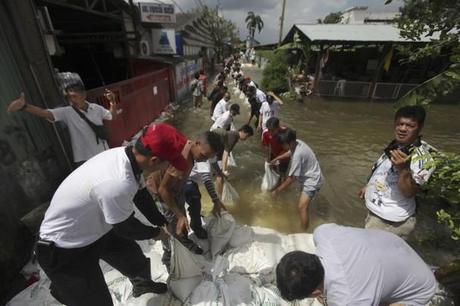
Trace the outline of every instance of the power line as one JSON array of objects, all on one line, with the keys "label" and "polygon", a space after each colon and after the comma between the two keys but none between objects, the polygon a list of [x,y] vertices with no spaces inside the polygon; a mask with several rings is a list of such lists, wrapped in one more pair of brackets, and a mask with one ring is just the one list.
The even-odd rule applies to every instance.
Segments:
[{"label": "power line", "polygon": [[183,9],[181,8],[182,7],[175,2],[177,1],[171,0],[174,5],[177,6],[182,13],[185,13]]}]

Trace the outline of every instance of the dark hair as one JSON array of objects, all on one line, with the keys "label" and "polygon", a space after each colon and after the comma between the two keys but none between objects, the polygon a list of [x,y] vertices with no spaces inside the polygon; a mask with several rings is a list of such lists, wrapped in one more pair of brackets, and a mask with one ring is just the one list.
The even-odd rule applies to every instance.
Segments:
[{"label": "dark hair", "polygon": [[280,144],[289,143],[295,141],[296,141],[296,131],[291,129],[287,129],[285,132],[278,135],[277,139]]},{"label": "dark hair", "polygon": [[226,86],[222,86],[222,88],[226,93],[228,91],[228,87]]},{"label": "dark hair", "polygon": [[254,131],[253,129],[250,125],[246,124],[242,126],[241,126],[239,130],[240,131],[248,135],[248,136],[252,136],[254,135]]},{"label": "dark hair", "polygon": [[222,80],[218,80],[217,85],[218,87],[222,87],[223,85],[223,81]]},{"label": "dark hair", "polygon": [[269,129],[275,129],[279,127],[279,123],[280,123],[278,118],[274,117],[272,117],[268,119],[266,123],[266,127]]},{"label": "dark hair", "polygon": [[324,269],[318,257],[318,256],[300,251],[294,251],[288,253],[282,257],[276,268],[276,272],[277,286],[280,291],[282,298],[289,301],[304,299],[312,294],[314,290],[320,286],[324,279]]},{"label": "dark hair", "polygon": [[69,91],[76,92],[81,92],[79,93],[85,92],[85,88],[83,84],[79,82],[75,83],[68,84],[65,88],[65,92],[68,93]]},{"label": "dark hair", "polygon": [[239,115],[240,111],[240,106],[237,104],[235,103],[231,105],[229,109],[231,111],[237,112]]},{"label": "dark hair", "polygon": [[194,75],[195,79],[199,79],[200,75],[199,71],[198,73],[197,71]]},{"label": "dark hair", "polygon": [[271,95],[266,95],[266,99],[269,104],[272,104],[274,100],[274,97]]},{"label": "dark hair", "polygon": [[400,108],[396,111],[394,119],[395,121],[402,117],[405,118],[409,118],[413,119],[417,122],[419,126],[423,126],[425,121],[426,113],[425,109],[421,106],[417,105],[414,105],[410,106],[405,106]]},{"label": "dark hair", "polygon": [[200,137],[200,138],[204,143],[209,145],[211,149],[215,152],[221,152],[224,150],[224,146],[221,137],[217,133],[209,131],[205,131]]}]

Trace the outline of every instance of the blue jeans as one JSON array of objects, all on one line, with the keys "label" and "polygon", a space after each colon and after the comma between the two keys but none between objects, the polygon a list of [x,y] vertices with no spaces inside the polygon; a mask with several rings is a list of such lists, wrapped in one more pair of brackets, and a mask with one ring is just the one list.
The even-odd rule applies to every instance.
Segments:
[{"label": "blue jeans", "polygon": [[202,223],[201,222],[201,194],[198,187],[197,183],[190,180],[188,180],[185,185],[184,191],[185,195],[185,199],[189,206],[188,211],[191,219],[190,226],[193,229],[197,227],[201,227]]}]

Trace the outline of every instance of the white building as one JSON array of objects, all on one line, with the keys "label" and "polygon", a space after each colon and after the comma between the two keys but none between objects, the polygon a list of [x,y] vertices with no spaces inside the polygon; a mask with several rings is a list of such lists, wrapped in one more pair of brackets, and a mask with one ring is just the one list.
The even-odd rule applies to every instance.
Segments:
[{"label": "white building", "polygon": [[345,10],[342,14],[341,24],[375,24],[390,23],[394,23],[395,19],[399,16],[399,12],[370,12],[366,6],[356,6]]}]

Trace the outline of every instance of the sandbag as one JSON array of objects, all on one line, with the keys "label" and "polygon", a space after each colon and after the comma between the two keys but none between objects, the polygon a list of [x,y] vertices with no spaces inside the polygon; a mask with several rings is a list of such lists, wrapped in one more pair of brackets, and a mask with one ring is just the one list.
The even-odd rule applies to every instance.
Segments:
[{"label": "sandbag", "polygon": [[244,99],[245,97],[245,96],[244,92],[241,92],[239,96],[240,99]]},{"label": "sandbag", "polygon": [[170,240],[171,248],[171,264],[170,275],[168,282],[169,287],[174,296],[184,303],[195,289],[199,285],[203,279],[201,268],[193,253],[192,253],[175,238],[171,236]]},{"label": "sandbag", "polygon": [[244,225],[235,225],[235,227],[231,237],[228,243],[230,247],[235,248],[236,248],[254,241],[254,232],[250,226]]},{"label": "sandbag", "polygon": [[235,167],[237,167],[237,165],[232,152],[230,152],[228,159],[228,166]]},{"label": "sandbag", "polygon": [[240,200],[238,199],[240,198],[238,193],[232,185],[227,181],[225,181],[223,185],[222,200],[222,201],[225,205],[230,206],[234,205],[236,201]]},{"label": "sandbag", "polygon": [[262,191],[269,191],[273,188],[275,187],[279,180],[280,176],[277,172],[270,167],[270,163],[269,162],[265,162],[265,173],[263,177],[261,187]]},{"label": "sandbag", "polygon": [[213,216],[208,219],[207,226],[208,237],[210,244],[211,255],[213,259],[218,255],[223,252],[231,237],[235,226],[235,221],[233,217],[227,212],[223,212],[220,217],[215,217]]},{"label": "sandbag", "polygon": [[198,287],[194,290],[190,297],[189,304],[196,306],[213,306],[217,305],[219,298],[220,293],[219,290],[214,282],[205,280],[205,281],[201,282]]},{"label": "sandbag", "polygon": [[252,299],[251,287],[251,281],[247,278],[243,276],[234,273],[230,273],[223,276],[223,281],[227,287],[223,286],[222,291],[226,289],[226,295],[228,298],[228,305],[237,305],[246,304],[250,303]]}]

